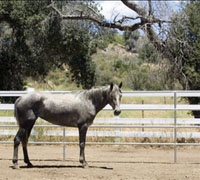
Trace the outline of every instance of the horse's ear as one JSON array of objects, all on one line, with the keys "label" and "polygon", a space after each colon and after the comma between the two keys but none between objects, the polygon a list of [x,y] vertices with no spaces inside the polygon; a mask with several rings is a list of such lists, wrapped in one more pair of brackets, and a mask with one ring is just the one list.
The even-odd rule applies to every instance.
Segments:
[{"label": "horse's ear", "polygon": [[119,85],[119,88],[120,90],[123,84],[122,81]]},{"label": "horse's ear", "polygon": [[113,89],[113,85],[114,86],[112,82],[110,85],[110,91],[114,90]]}]

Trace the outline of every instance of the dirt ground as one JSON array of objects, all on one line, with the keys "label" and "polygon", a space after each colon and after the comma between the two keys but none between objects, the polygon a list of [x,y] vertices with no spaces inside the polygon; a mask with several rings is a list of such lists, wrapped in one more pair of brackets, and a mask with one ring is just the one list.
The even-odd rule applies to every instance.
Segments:
[{"label": "dirt ground", "polygon": [[62,161],[63,149],[62,145],[29,145],[28,149],[30,158],[34,166],[33,168],[26,168],[26,167],[22,159],[22,148],[19,149],[19,163],[20,169],[15,170],[11,168],[12,164],[12,157],[13,149],[12,145],[0,145],[0,180],[12,179],[13,180],[17,179],[22,180],[65,180],[63,179],[72,180],[93,180],[97,179],[104,180],[127,180],[142,179],[146,180],[151,179],[163,180],[190,179],[200,179],[200,148],[195,147],[178,149],[177,154],[177,164],[173,164],[173,149],[167,148],[154,148],[146,147],[124,146],[102,146],[86,145],[86,159],[89,165],[89,168],[81,168],[79,161],[79,149],[78,145],[71,145],[66,147],[66,161]]}]

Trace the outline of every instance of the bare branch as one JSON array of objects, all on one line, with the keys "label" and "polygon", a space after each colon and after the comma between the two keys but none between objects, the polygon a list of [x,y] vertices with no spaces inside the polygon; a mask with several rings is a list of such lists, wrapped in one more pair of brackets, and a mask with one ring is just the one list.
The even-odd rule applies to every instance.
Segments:
[{"label": "bare branch", "polygon": [[98,16],[98,14],[93,8],[88,6],[87,8],[91,10],[92,12]]},{"label": "bare branch", "polygon": [[147,36],[148,38],[153,44],[156,48],[157,49],[161,52],[163,52],[164,48],[164,44],[165,44],[158,36],[153,29],[151,25],[152,24],[147,24],[145,30],[147,32]]},{"label": "bare branch", "polygon": [[118,23],[120,24],[116,23],[111,23],[104,21],[96,20],[98,19],[88,16],[83,16],[85,15],[79,16],[72,16],[66,15],[68,16],[63,15],[61,16],[63,20],[81,20],[79,19],[84,20],[90,20],[98,24],[99,26],[111,28],[116,28],[120,30],[128,30],[133,31],[137,29],[139,29],[142,24],[141,23],[137,23],[133,25],[125,25]]},{"label": "bare branch", "polygon": [[114,18],[113,22],[116,23],[117,21],[116,20],[119,15],[119,12]]},{"label": "bare branch", "polygon": [[117,22],[121,24],[128,20],[132,20],[133,21],[139,19],[143,18],[141,17],[143,16],[138,16],[134,18],[132,17],[123,16],[122,18],[117,21]]},{"label": "bare branch", "polygon": [[[168,23],[171,21],[161,20],[153,16],[151,0],[148,0],[149,8],[149,16],[146,10],[142,7],[141,7],[134,2],[129,0],[121,0],[125,5],[137,13],[140,16],[134,17],[136,18],[131,17],[127,17],[125,16],[118,20],[116,20],[118,16],[118,15],[115,16],[113,22],[108,22],[102,19],[102,17],[99,18],[95,12],[95,16],[91,15],[90,14],[90,13],[85,14],[85,11],[80,11],[83,13],[78,13],[78,15],[65,15],[60,12],[54,5],[53,1],[49,7],[50,7],[64,20],[87,20],[92,21],[98,24],[99,26],[111,28],[115,28],[124,31],[122,30],[130,31],[134,31],[140,28],[147,32],[147,34],[149,38],[154,44],[158,49],[163,49],[163,43],[155,32],[151,26],[152,24],[157,23],[160,25],[162,23]],[[129,20],[132,21],[136,20],[139,19],[141,20],[138,22],[126,23],[125,25],[125,22]],[[94,11],[93,8],[92,11]]]},{"label": "bare branch", "polygon": [[121,0],[124,4],[125,5],[130,8],[130,9],[134,11],[138,14],[142,16],[147,16],[147,13],[145,9],[141,7],[138,6],[135,2],[128,0]]},{"label": "bare branch", "polygon": [[[130,8],[136,12],[140,15],[135,18],[130,17],[126,17],[126,16],[117,21],[116,20],[117,17],[115,17],[115,19],[113,22],[109,22],[105,21],[100,18],[95,17],[90,15],[85,15],[82,13],[81,13],[78,15],[64,15],[54,6],[54,2],[48,7],[50,7],[64,20],[89,20],[94,22],[98,24],[99,26],[111,28],[116,28],[120,30],[126,30],[133,31],[143,27],[146,24],[161,23],[166,22],[159,19],[157,19],[152,16],[150,16],[148,17],[146,12],[145,9],[144,9],[140,7],[134,2],[126,0],[122,0],[123,3]],[[133,24],[122,24],[127,20],[134,20],[139,19],[139,17],[141,21]]]},{"label": "bare branch", "polygon": [[54,1],[48,6],[51,7],[61,18],[63,16],[61,12],[54,6],[55,2]]},{"label": "bare branch", "polygon": [[132,25],[124,25],[118,22],[118,23],[116,22],[112,23],[97,19],[98,18],[87,15],[82,15],[84,14],[78,15],[63,15],[54,5],[54,3],[53,3],[48,7],[50,7],[64,20],[89,20],[94,22],[98,24],[99,26],[111,28],[116,28],[120,30],[128,30],[133,31],[140,28],[140,27],[145,24],[143,23],[136,23]]},{"label": "bare branch", "polygon": [[153,15],[152,8],[151,0],[148,0],[149,8],[149,15]]}]

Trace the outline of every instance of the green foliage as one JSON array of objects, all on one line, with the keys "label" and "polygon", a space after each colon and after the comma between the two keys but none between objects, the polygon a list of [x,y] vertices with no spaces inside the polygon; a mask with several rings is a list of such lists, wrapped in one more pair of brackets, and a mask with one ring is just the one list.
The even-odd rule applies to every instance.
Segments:
[{"label": "green foliage", "polygon": [[[40,22],[42,17],[43,17],[42,13],[45,3],[46,2],[38,2],[37,6],[33,6],[30,12],[26,7],[30,6],[27,1],[0,1],[0,15],[1,13],[0,23],[2,28],[1,30],[0,53],[0,60],[1,66],[0,77],[2,80],[0,84],[0,90],[12,90],[23,89],[24,85],[23,77],[29,75],[34,74],[38,70],[30,65],[35,65],[36,61],[32,61],[31,50],[26,41],[26,37],[29,32],[30,28],[33,32],[38,30],[35,24]],[[41,16],[36,18],[34,22],[29,18],[37,11]],[[32,71],[33,67],[36,71]]]},{"label": "green foliage", "polygon": [[[184,68],[183,70],[185,74],[188,79],[189,88],[193,90],[199,90],[200,88],[200,68],[199,70],[200,64],[200,27],[199,29],[200,23],[200,2],[196,0],[196,2],[190,4],[186,6],[186,13],[188,17],[188,21],[186,23],[187,36],[188,40],[188,44],[191,48],[191,50],[190,55],[189,53],[186,59],[185,57],[183,64],[184,64]],[[190,97],[188,99],[191,104],[200,104],[200,98],[194,98]],[[200,116],[200,112],[198,111],[193,111],[193,115],[197,118],[199,118]]]},{"label": "green foliage", "polygon": [[158,52],[155,48],[150,42],[145,42],[147,43],[144,43],[142,47],[139,51],[139,58],[143,61],[149,63],[158,63],[158,62],[161,58],[161,57]]},{"label": "green foliage", "polygon": [[[143,62],[137,55],[129,52],[125,51],[123,47],[115,45],[109,45],[105,52],[103,51],[98,51],[96,55],[94,56],[94,60],[96,64],[96,72],[97,76],[96,85],[105,85],[111,82],[119,83],[123,80],[123,88],[128,90],[132,89],[133,90],[165,90],[172,89],[173,83],[172,85],[170,80],[167,65],[168,67],[167,61],[161,60],[164,62],[161,64],[155,64]],[[179,87],[178,82],[175,87]]]},{"label": "green foliage", "polygon": [[[112,49],[107,53],[99,52],[95,55],[94,60],[94,61],[96,64],[96,85],[100,86],[103,85],[110,84],[110,82],[119,83],[122,81],[125,81],[126,75],[126,70],[125,70],[127,66],[127,61],[121,58],[123,57],[118,57],[115,53],[114,54]],[[106,51],[108,51],[107,49]],[[110,51],[110,55],[109,53]]]},{"label": "green foliage", "polygon": [[119,34],[114,34],[113,41],[113,43],[119,44],[123,46],[124,46],[125,42],[123,35]]},{"label": "green foliage", "polygon": [[167,78],[167,69],[162,69],[159,65],[157,66],[153,64],[150,64],[144,63],[142,64],[132,64],[131,68],[129,71],[129,75],[127,78],[128,85],[131,89],[136,90],[164,90],[171,89],[170,83]]},{"label": "green foliage", "polygon": [[148,80],[150,76],[149,73],[150,75],[150,70],[148,66],[144,65],[140,66],[134,65],[132,67],[132,71],[130,73],[129,80],[131,89],[138,90],[148,90],[146,89],[151,90],[152,88],[152,87],[156,89],[158,89],[155,87],[155,83],[150,83],[152,82]]},{"label": "green foliage", "polygon": [[54,91],[63,91],[81,89],[79,88],[78,88],[76,83],[72,81],[72,75],[69,70],[69,67],[67,66],[62,66],[63,70],[60,70],[62,69],[56,67],[51,70],[44,78],[38,78],[37,81],[35,80],[31,77],[27,78],[26,82],[26,86],[35,88],[37,90],[43,91],[47,90]]},{"label": "green foliage", "polygon": [[125,31],[123,34],[124,39],[125,41],[125,45],[127,50],[132,52],[136,52],[136,43],[140,36],[140,34],[138,30],[134,31]]},{"label": "green foliage", "polygon": [[187,6],[186,10],[186,14],[189,16],[188,21],[186,25],[187,35],[189,47],[190,45],[192,49],[192,52],[186,60],[185,58],[184,66],[185,66],[184,70],[189,81],[189,85],[191,89],[200,89],[200,68],[199,70],[200,64],[200,27],[199,29],[200,23],[200,2],[195,2],[197,3],[193,3]]},{"label": "green foliage", "polygon": [[[92,45],[93,37],[95,40],[95,37],[91,31],[89,30],[92,28],[90,24],[86,22],[77,21],[73,22],[62,22],[61,26],[60,35],[61,40],[53,41],[51,42],[59,42],[59,44],[53,43],[52,46],[56,46],[52,49],[57,50],[55,53],[57,61],[59,58],[59,63],[62,64],[67,64],[69,65],[69,69],[72,74],[72,79],[76,82],[79,87],[80,84],[84,88],[90,88],[94,85],[95,81],[95,66],[93,62],[92,61],[91,56],[95,51],[96,47]],[[55,36],[59,31],[58,30],[53,32],[57,33],[53,35],[51,36]]]},{"label": "green foliage", "polygon": [[172,24],[170,29],[171,35],[173,40],[170,41],[168,45],[170,48],[169,55],[169,59],[175,59],[176,61],[176,65],[175,63],[176,68],[182,70],[180,71],[177,70],[178,77],[182,85],[188,89],[195,90],[196,90],[200,89],[200,69],[199,71],[200,63],[200,38],[199,40],[200,32],[199,26],[200,24],[200,4],[199,0],[194,2],[188,3],[185,7],[182,12],[181,12],[175,16],[176,23]]},{"label": "green foliage", "polygon": [[109,44],[114,44],[118,45],[116,44],[124,45],[124,40],[123,36],[117,33],[117,31],[109,28],[105,28],[105,29],[103,28],[100,33],[101,35],[101,39],[98,40],[98,45],[97,45],[99,49],[105,49],[107,48]]},{"label": "green foliage", "polygon": [[[1,36],[0,43],[0,59],[1,67],[0,78],[3,79],[0,84],[0,90],[20,90],[24,89],[25,83],[25,79],[28,77],[32,77],[36,79],[44,78],[52,68],[58,67],[61,68],[63,64],[67,64],[72,75],[72,79],[79,85],[82,85],[83,88],[89,88],[95,84],[95,66],[91,59],[91,55],[96,52],[96,48],[99,43],[101,28],[98,28],[94,23],[81,21],[71,21],[63,22],[54,11],[48,8],[50,1],[0,1],[0,32]],[[67,5],[67,2],[57,2],[58,8],[62,8],[63,5]],[[83,1],[80,5],[87,6]]]},{"label": "green foliage", "polygon": [[[171,25],[170,34],[171,32],[172,40],[168,44],[168,49],[170,46],[170,50],[168,54],[169,58],[170,59],[175,61],[173,68],[175,69],[174,73],[179,80],[182,85],[185,89],[194,90],[200,90],[200,68],[199,70],[200,64],[200,26],[200,1],[192,1],[187,3],[183,10],[174,17],[175,23]],[[191,104],[200,104],[200,98],[196,97],[195,98],[189,97],[188,99]],[[197,112],[193,112],[196,118],[200,116],[200,112],[196,111]]]}]

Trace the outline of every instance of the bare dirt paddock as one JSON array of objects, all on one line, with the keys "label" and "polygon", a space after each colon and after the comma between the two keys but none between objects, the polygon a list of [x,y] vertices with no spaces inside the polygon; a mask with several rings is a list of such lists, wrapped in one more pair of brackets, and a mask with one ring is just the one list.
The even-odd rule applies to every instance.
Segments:
[{"label": "bare dirt paddock", "polygon": [[33,168],[26,168],[26,167],[22,159],[22,147],[19,151],[19,163],[20,169],[15,170],[11,168],[12,164],[11,159],[12,161],[13,145],[0,145],[0,179],[3,180],[10,179],[15,180],[19,179],[20,180],[65,180],[63,179],[72,180],[93,180],[97,179],[104,180],[114,180],[153,179],[163,180],[164,179],[170,180],[181,179],[200,179],[200,148],[194,147],[182,148],[178,149],[177,164],[173,164],[173,149],[165,148],[158,148],[127,146],[102,146],[86,145],[86,159],[89,164],[89,168],[83,169],[80,165],[78,160],[79,158],[79,146],[67,146],[66,154],[67,156],[66,161],[62,161],[62,146],[58,145],[29,145],[28,148],[31,160],[34,166]]}]

